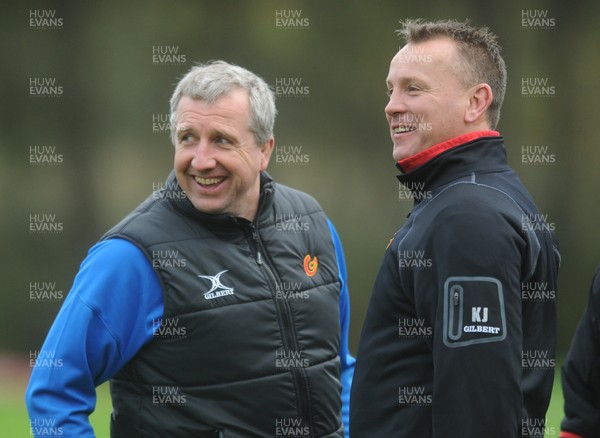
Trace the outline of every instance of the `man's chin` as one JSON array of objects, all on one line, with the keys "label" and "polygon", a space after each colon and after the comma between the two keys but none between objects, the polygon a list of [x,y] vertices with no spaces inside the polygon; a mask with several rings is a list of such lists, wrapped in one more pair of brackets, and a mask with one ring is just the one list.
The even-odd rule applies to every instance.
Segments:
[{"label": "man's chin", "polygon": [[398,162],[405,159],[413,155],[411,154],[404,149],[400,150],[394,149],[393,153],[393,157],[395,162]]},{"label": "man's chin", "polygon": [[428,148],[426,147],[421,147],[418,145],[394,145],[393,152],[393,157],[396,162],[412,157]]},{"label": "man's chin", "polygon": [[214,202],[214,200],[196,199],[190,199],[190,201],[196,210],[204,214],[214,215],[223,214],[227,213],[227,209],[225,207],[222,202]]}]

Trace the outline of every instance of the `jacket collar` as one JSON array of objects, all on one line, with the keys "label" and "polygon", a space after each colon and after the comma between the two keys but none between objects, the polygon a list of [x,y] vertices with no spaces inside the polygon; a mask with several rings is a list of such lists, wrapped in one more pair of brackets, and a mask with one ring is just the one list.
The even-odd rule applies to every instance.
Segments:
[{"label": "jacket collar", "polygon": [[397,166],[402,172],[406,173],[411,171],[424,164],[436,156],[452,148],[472,141],[478,138],[487,137],[496,137],[500,135],[497,131],[489,130],[477,131],[467,133],[450,139],[432,146],[412,156],[399,161],[398,161]]},{"label": "jacket collar", "polygon": [[[449,148],[436,155],[428,161],[409,172],[403,173],[397,176],[398,180],[413,193],[433,190],[454,180],[475,174],[509,169],[503,137],[499,136],[481,137]],[[423,196],[414,196],[415,200],[423,199]],[[397,164],[398,169],[402,171],[401,165]]]}]

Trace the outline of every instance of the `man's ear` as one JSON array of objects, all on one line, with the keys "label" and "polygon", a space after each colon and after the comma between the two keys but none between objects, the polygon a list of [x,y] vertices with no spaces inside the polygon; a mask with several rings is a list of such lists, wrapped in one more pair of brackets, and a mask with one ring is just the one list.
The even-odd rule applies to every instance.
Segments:
[{"label": "man's ear", "polygon": [[268,141],[260,146],[262,158],[261,166],[260,167],[260,171],[263,172],[267,169],[271,155],[275,145],[275,141],[272,136]]},{"label": "man's ear", "polygon": [[493,100],[493,94],[490,86],[484,82],[471,88],[469,92],[469,102],[465,112],[465,121],[467,124],[471,124],[480,122],[482,117],[485,117],[486,112]]}]

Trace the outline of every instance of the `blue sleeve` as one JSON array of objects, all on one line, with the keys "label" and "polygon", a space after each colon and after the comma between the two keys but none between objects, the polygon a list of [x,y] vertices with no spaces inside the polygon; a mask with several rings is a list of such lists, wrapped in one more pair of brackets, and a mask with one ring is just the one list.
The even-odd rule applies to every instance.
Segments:
[{"label": "blue sleeve", "polygon": [[94,437],[93,431],[88,418],[95,408],[96,400],[95,387],[112,377],[138,352],[140,348],[152,339],[154,322],[162,317],[163,309],[162,289],[157,276],[143,252],[133,244],[121,239],[113,239],[95,244],[82,264],[71,289],[52,326],[42,347],[32,360],[33,370],[25,396],[33,436],[45,435],[45,428],[51,427],[65,436]]},{"label": "blue sleeve", "polygon": [[350,305],[347,280],[347,273],[344,255],[341,241],[334,226],[328,218],[328,222],[332,237],[333,242],[335,249],[341,286],[340,299],[340,321],[341,331],[339,356],[341,361],[342,371],[342,414],[346,438],[349,438],[349,428],[350,394],[353,376],[354,372],[355,360],[350,354],[348,346],[348,333],[350,318]]}]

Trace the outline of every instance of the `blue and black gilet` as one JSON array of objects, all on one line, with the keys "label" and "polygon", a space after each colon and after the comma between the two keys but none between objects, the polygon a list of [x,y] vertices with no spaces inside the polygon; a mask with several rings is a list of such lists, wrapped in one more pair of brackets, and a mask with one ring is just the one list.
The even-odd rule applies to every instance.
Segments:
[{"label": "blue and black gilet", "polygon": [[203,214],[193,207],[171,174],[165,184],[102,238],[127,238],[143,251],[157,273],[163,288],[164,315],[156,324],[153,338],[110,382],[113,405],[110,434],[114,437],[253,437],[278,436],[342,437],[340,365],[338,356],[340,339],[339,304],[340,287],[335,253],[326,217],[317,202],[308,195],[273,182],[266,174],[261,175],[261,194],[257,218],[252,222],[233,216]]}]

